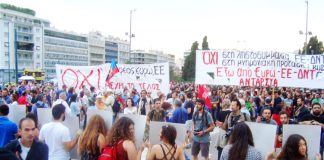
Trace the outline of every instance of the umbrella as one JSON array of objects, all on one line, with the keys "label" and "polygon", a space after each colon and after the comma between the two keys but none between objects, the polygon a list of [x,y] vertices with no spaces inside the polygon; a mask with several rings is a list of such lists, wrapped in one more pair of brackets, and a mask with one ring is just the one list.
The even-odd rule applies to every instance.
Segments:
[{"label": "umbrella", "polygon": [[20,80],[35,80],[35,78],[31,76],[23,76],[18,79]]}]

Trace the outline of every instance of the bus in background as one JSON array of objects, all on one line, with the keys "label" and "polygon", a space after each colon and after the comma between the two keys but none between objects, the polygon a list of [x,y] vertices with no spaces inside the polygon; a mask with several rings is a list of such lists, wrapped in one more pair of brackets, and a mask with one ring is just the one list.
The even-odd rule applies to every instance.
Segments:
[{"label": "bus in background", "polygon": [[45,75],[44,71],[38,70],[25,69],[23,73],[24,76],[31,76],[35,78],[36,82],[41,83],[43,80],[44,82],[45,76]]}]

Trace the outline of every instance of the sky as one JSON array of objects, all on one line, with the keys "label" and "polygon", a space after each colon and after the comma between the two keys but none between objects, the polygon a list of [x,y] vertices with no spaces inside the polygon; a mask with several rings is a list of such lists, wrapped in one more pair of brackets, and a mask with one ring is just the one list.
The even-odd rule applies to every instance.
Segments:
[{"label": "sky", "polygon": [[[190,49],[193,42],[198,41],[200,49],[204,35],[208,37],[209,48],[216,49],[239,49],[262,50],[273,50],[287,52],[292,52],[302,48],[305,41],[305,35],[300,35],[299,30],[306,31],[306,5],[305,0],[190,0],[1,0],[0,3],[8,3],[21,7],[33,9],[36,13],[37,17],[49,20],[54,27],[60,30],[73,31],[79,33],[87,33],[90,31],[99,31],[105,35],[110,35],[117,36],[123,39],[130,39],[124,34],[130,30],[130,10],[137,9],[132,15],[132,33],[136,35],[132,40],[132,49],[155,50],[161,50],[166,53],[175,54],[177,59],[183,56],[183,52]],[[324,41],[324,0],[309,0],[308,21],[308,30],[317,35],[319,40]]]}]

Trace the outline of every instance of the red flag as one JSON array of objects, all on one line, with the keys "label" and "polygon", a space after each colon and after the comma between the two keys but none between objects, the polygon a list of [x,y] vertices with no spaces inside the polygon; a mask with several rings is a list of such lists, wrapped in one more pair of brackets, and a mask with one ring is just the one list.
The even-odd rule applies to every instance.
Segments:
[{"label": "red flag", "polygon": [[198,88],[198,98],[200,98],[204,100],[205,102],[205,104],[208,108],[210,110],[212,109],[211,100],[210,102],[210,97],[208,95],[208,91],[205,85],[199,85]]}]

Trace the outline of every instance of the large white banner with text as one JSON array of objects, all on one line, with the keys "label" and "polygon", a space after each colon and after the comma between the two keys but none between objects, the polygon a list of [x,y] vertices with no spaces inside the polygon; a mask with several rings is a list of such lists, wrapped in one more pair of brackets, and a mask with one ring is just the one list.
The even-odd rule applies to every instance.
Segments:
[{"label": "large white banner with text", "polygon": [[253,86],[269,86],[292,87],[320,88],[324,88],[324,72],[319,70],[310,68],[308,64],[303,64],[298,61],[299,58],[288,53],[270,52],[237,51],[235,50],[196,50],[196,84],[226,85]]},{"label": "large white banner with text", "polygon": [[58,82],[60,88],[64,83],[68,87],[73,87],[77,90],[81,90],[83,86],[89,87],[94,86],[97,90],[102,91],[109,88],[115,91],[123,91],[124,88],[133,89],[134,87],[138,91],[145,89],[146,90],[153,93],[153,94],[160,90],[164,93],[168,93],[169,89],[169,63],[157,63],[153,64],[117,64],[119,72],[112,76],[110,83],[106,83],[107,76],[109,72],[110,68],[110,64],[106,64],[95,66],[72,66],[56,65],[56,71]]}]

